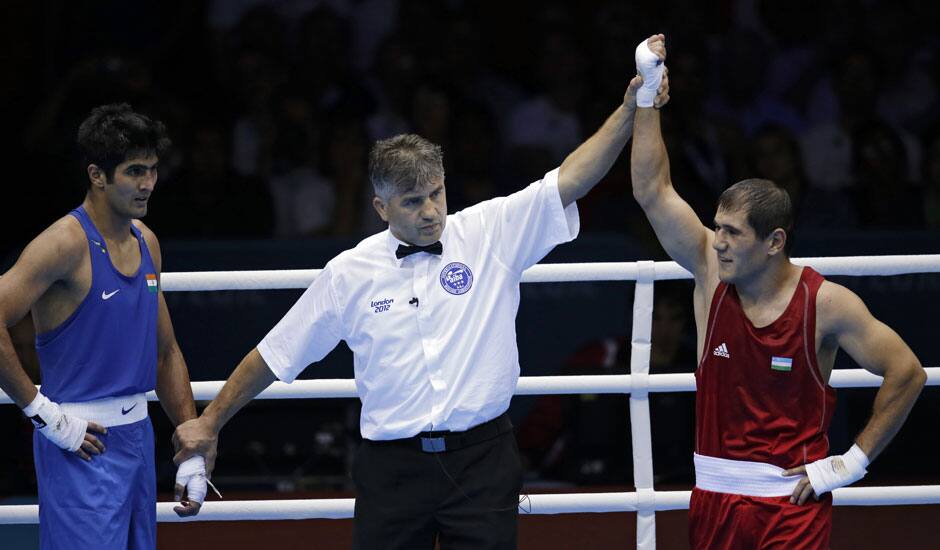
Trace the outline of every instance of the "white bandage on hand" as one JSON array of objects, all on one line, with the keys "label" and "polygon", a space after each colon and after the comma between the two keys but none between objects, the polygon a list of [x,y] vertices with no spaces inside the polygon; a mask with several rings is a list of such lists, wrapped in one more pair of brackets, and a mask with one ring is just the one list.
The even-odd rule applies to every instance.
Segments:
[{"label": "white bandage on hand", "polygon": [[637,46],[635,54],[636,65],[638,73],[643,79],[643,83],[639,90],[637,90],[636,101],[638,107],[653,107],[661,82],[665,66],[656,54],[649,49],[646,38]]},{"label": "white bandage on hand", "polygon": [[186,500],[190,502],[196,502],[201,504],[204,502],[207,491],[206,463],[204,457],[200,455],[196,455],[181,463],[178,468],[175,483],[186,488]]},{"label": "white bandage on hand", "polygon": [[50,400],[41,393],[37,393],[33,401],[23,409],[24,414],[31,420],[36,430],[60,448],[73,452],[78,450],[83,443],[88,424],[86,420],[64,413],[58,404]]},{"label": "white bandage on hand", "polygon": [[818,496],[837,488],[849,485],[863,478],[867,472],[868,458],[857,445],[853,445],[849,451],[842,455],[831,456],[806,465],[805,469],[811,485]]}]

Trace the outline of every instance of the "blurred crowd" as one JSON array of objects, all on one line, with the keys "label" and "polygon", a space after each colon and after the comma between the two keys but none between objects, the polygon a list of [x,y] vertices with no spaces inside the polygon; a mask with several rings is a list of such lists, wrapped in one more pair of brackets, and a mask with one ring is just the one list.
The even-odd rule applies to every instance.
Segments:
[{"label": "blurred crowd", "polygon": [[[100,1],[92,3],[52,2],[10,4],[5,31],[20,46],[5,61],[20,80],[5,90],[8,119],[20,129],[11,152],[37,170],[24,171],[30,185],[18,192],[35,219],[13,233],[24,240],[81,201],[85,180],[73,154],[74,131],[93,105],[123,100],[167,123],[175,148],[160,163],[161,177],[146,221],[165,239],[220,239],[366,235],[382,228],[371,207],[366,170],[368,149],[373,140],[414,131],[444,146],[450,211],[517,189],[555,167],[616,107],[634,70],[633,51],[639,41],[653,32],[667,33],[672,102],[665,109],[664,126],[676,186],[707,222],[719,192],[742,177],[767,177],[788,188],[798,206],[798,229],[915,229],[940,227],[940,38],[929,2],[897,1],[726,0],[718,3],[589,1],[248,0]],[[629,191],[626,153],[601,185],[581,203],[584,231],[618,231],[652,243]]]}]

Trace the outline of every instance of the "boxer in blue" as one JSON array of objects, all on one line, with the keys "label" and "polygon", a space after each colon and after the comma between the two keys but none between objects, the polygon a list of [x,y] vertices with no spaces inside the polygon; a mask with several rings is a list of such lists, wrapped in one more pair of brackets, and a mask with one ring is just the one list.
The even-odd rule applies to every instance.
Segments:
[{"label": "boxer in blue", "polygon": [[[40,548],[153,549],[156,545],[156,497],[153,436],[145,394],[154,389],[174,426],[196,416],[188,372],[159,285],[161,259],[159,243],[153,232],[138,220],[147,213],[148,201],[156,183],[158,160],[170,144],[163,124],[131,110],[127,104],[96,107],[80,127],[77,138],[89,184],[82,204],[41,233],[28,245],[16,263],[0,280],[0,386],[34,423],[34,455],[39,491]],[[7,329],[32,310],[42,385],[37,391],[16,357]],[[195,515],[205,495],[205,471],[198,460],[183,467],[177,481],[189,491],[185,500],[175,508],[179,515]]]}]

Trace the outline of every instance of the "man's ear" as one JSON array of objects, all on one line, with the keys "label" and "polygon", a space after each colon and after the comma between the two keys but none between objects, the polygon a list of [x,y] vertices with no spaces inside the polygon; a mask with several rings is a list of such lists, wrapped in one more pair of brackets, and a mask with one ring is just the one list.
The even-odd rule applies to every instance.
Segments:
[{"label": "man's ear", "polygon": [[104,187],[107,183],[107,178],[104,170],[95,164],[89,164],[86,169],[89,180],[93,187]]},{"label": "man's ear", "polygon": [[382,199],[377,196],[376,195],[373,199],[372,203],[375,209],[382,220],[387,223],[388,222],[387,211],[387,205]]},{"label": "man's ear", "polygon": [[781,228],[775,228],[768,237],[769,242],[768,255],[774,255],[783,253],[787,242],[788,234]]}]

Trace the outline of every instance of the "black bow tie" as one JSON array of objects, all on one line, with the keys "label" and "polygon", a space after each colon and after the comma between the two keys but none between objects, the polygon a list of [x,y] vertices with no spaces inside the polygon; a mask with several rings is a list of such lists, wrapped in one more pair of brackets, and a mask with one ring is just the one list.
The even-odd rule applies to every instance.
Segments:
[{"label": "black bow tie", "polygon": [[424,246],[417,246],[399,245],[396,251],[396,258],[401,259],[415,253],[424,252],[437,255],[442,254],[443,248],[441,242],[437,240],[437,242]]}]

